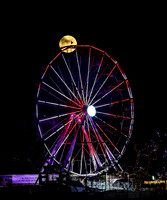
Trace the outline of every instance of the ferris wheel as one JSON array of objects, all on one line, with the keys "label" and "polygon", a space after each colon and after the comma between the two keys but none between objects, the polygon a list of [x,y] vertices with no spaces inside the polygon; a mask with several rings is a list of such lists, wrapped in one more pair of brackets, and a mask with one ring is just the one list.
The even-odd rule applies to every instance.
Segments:
[{"label": "ferris wheel", "polygon": [[62,49],[50,62],[47,66],[41,78],[37,92],[36,117],[38,120],[38,129],[47,151],[45,166],[49,164],[59,166],[59,168],[78,176],[93,176],[101,173],[110,168],[117,170],[122,169],[119,164],[119,160],[124,153],[131,137],[134,120],[134,105],[132,92],[127,78],[122,68],[116,60],[103,50],[90,45],[74,45],[70,46]]}]

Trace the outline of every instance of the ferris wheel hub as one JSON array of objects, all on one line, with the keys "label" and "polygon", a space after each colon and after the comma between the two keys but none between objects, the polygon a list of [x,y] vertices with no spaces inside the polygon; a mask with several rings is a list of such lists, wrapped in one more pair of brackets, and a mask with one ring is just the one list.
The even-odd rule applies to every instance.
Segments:
[{"label": "ferris wheel hub", "polygon": [[96,114],[96,109],[93,105],[89,105],[87,108],[87,112],[90,117],[94,117]]}]

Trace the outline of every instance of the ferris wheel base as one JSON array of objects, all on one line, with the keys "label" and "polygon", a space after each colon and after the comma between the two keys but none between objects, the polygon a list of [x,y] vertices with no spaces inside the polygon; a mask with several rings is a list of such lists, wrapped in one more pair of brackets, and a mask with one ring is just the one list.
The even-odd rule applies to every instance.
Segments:
[{"label": "ferris wheel base", "polygon": [[121,173],[123,172],[123,168],[121,166],[118,162],[112,162],[110,166],[104,167],[104,169],[99,169],[99,171],[93,171],[89,173],[81,174],[74,172],[69,170],[69,168],[61,168],[60,165],[59,165],[53,161],[54,160],[50,158],[48,159],[47,159],[42,168],[39,174],[39,176],[43,174],[47,174],[51,172],[49,171],[50,169],[53,174],[53,172],[59,174],[63,172],[67,173],[72,177],[94,177],[100,175],[101,175],[108,172],[108,171],[112,172],[111,171],[115,173]]}]

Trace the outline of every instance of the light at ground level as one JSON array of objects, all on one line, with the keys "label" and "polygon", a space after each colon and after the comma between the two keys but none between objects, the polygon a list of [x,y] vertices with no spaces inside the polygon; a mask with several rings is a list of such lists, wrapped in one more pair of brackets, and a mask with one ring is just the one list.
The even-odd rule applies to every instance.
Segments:
[{"label": "light at ground level", "polygon": [[93,105],[89,105],[91,106],[88,106],[87,111],[88,115],[92,117],[94,117],[96,114],[96,110],[94,106]]}]

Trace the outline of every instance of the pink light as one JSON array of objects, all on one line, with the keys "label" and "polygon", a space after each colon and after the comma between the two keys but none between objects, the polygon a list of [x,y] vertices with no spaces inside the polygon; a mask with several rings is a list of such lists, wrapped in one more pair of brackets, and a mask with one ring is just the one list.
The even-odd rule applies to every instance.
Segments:
[{"label": "pink light", "polygon": [[116,104],[118,103],[128,101],[132,99],[129,98],[127,99],[125,99],[117,101],[111,103],[111,105]]},{"label": "pink light", "polygon": [[109,114],[110,116],[115,117],[126,119],[131,119],[131,117],[124,116],[113,114]]},{"label": "pink light", "polygon": [[123,81],[121,82],[113,88],[110,90],[113,91],[125,82]]},{"label": "pink light", "polygon": [[116,65],[115,65],[108,75],[108,77],[110,77],[113,71],[116,67]]},{"label": "pink light", "polygon": [[[99,128],[108,140],[112,145],[115,149],[116,147],[109,138],[105,133],[100,127],[99,125]],[[103,145],[104,147],[104,144]]]}]

